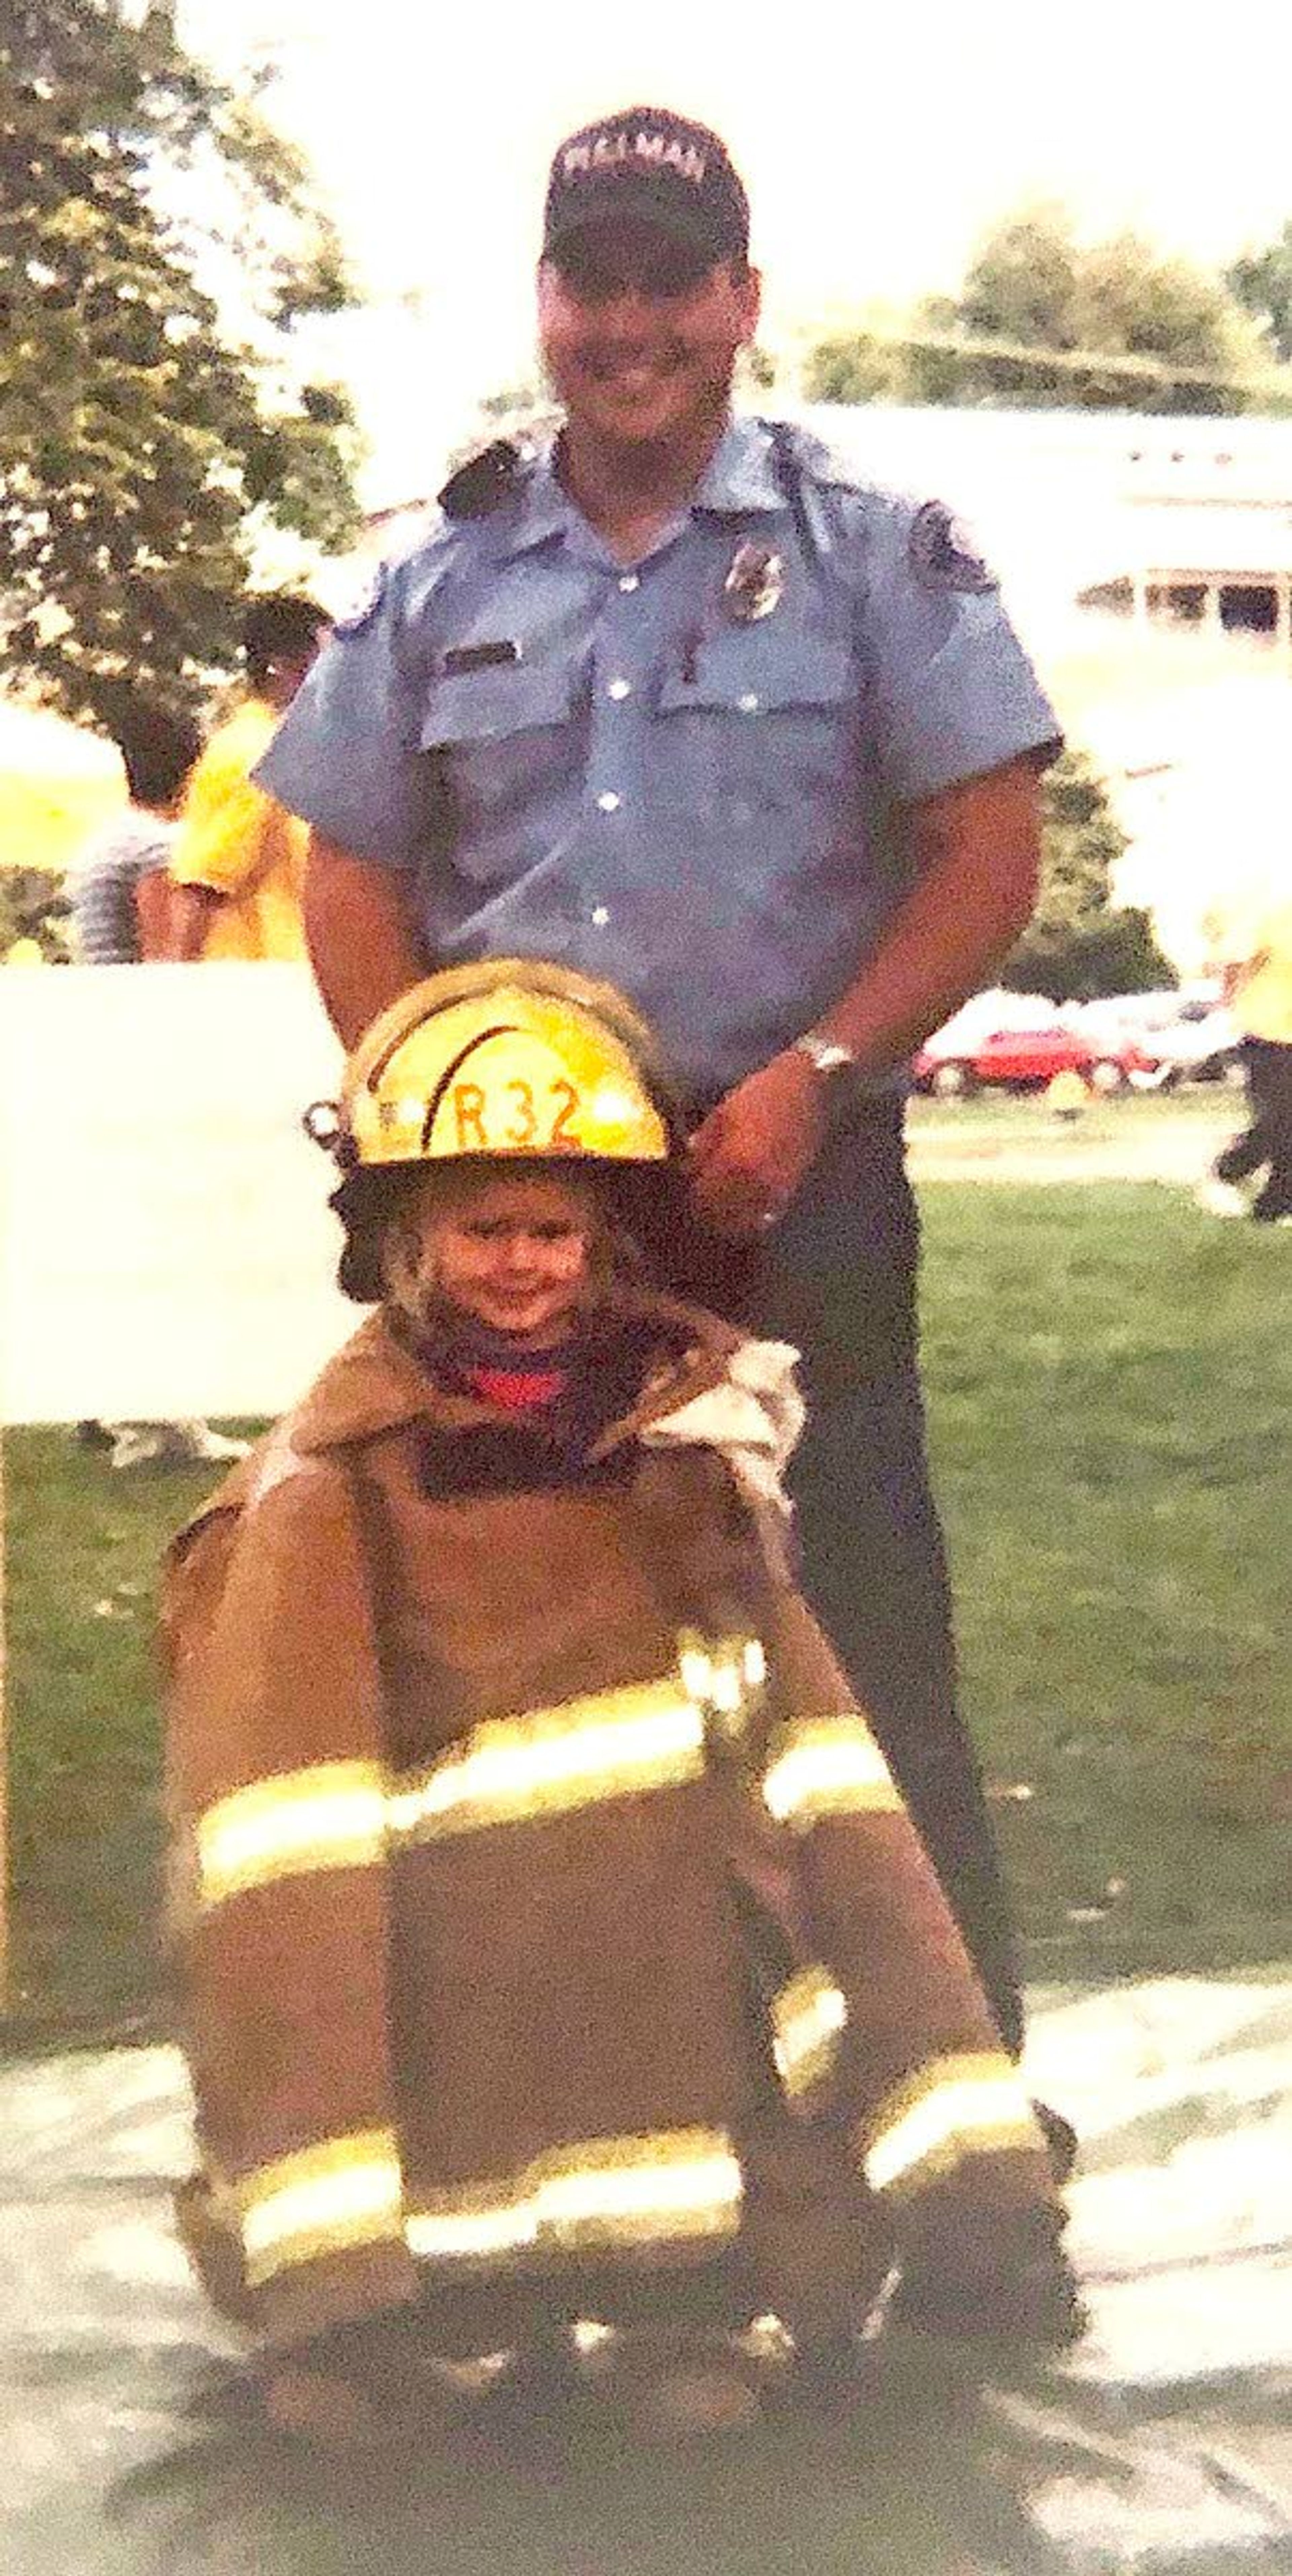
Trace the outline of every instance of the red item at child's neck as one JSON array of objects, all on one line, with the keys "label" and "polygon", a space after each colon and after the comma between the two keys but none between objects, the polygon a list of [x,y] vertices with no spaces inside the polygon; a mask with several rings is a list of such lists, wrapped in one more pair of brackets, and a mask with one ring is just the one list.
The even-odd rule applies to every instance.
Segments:
[{"label": "red item at child's neck", "polygon": [[542,1409],[556,1402],[567,1386],[568,1372],[550,1368],[528,1369],[495,1364],[474,1364],[466,1373],[471,1393],[504,1409],[520,1412]]}]

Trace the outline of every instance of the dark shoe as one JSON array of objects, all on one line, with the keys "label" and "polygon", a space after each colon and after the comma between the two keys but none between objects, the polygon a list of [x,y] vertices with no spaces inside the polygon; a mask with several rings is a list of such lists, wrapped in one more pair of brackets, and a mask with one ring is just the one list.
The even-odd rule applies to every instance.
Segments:
[{"label": "dark shoe", "polygon": [[871,2402],[874,2393],[878,2346],[846,2333],[830,2341],[798,2348],[783,2381],[773,2390],[773,2410],[831,2420],[847,2419]]},{"label": "dark shoe", "polygon": [[916,2248],[904,2265],[887,2313],[887,2327],[1010,2352],[1059,2352],[1079,2341],[1088,2323],[1072,2266],[1059,2241],[1059,2219],[1040,2211],[975,2252],[967,2239]]}]

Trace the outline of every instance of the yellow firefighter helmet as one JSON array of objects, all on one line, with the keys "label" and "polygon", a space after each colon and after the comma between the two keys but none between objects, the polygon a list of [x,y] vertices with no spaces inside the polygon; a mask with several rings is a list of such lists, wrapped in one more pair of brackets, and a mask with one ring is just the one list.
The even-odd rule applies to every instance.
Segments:
[{"label": "yellow firefighter helmet", "polygon": [[323,1133],[323,1104],[310,1114],[311,1133],[332,1146],[345,1169],[366,1171],[477,1156],[587,1160],[640,1166],[667,1162],[678,1126],[647,1027],[615,989],[546,963],[509,959],[484,961],[434,974],[398,1000],[363,1035],[346,1066],[331,1140]]}]

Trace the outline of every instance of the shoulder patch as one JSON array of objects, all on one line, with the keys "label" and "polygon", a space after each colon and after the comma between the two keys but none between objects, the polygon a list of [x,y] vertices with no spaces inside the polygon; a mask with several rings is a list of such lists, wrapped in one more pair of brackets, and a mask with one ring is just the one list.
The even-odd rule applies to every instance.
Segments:
[{"label": "shoulder patch", "polygon": [[332,631],[335,636],[343,638],[359,633],[368,625],[381,603],[386,585],[386,566],[382,562],[360,584],[346,608],[333,620]]},{"label": "shoulder patch", "polygon": [[943,502],[934,500],[925,503],[917,512],[910,529],[909,560],[917,576],[928,588],[982,593],[998,588],[997,578],[979,550],[972,532]]}]

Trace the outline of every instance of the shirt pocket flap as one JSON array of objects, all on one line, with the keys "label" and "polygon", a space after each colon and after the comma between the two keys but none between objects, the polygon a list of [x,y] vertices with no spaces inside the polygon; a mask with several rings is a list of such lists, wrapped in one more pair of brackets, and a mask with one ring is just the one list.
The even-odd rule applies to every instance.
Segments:
[{"label": "shirt pocket flap", "polygon": [[527,664],[518,662],[438,675],[431,683],[422,716],[420,743],[423,750],[445,750],[456,746],[482,743],[565,722],[575,707],[581,683],[580,670],[571,664]]},{"label": "shirt pocket flap", "polygon": [[728,709],[746,713],[797,707],[839,706],[858,696],[861,680],[852,654],[844,641],[779,630],[775,635],[748,628],[733,628],[701,644],[692,662],[667,673],[659,699],[661,712],[697,708]]}]

